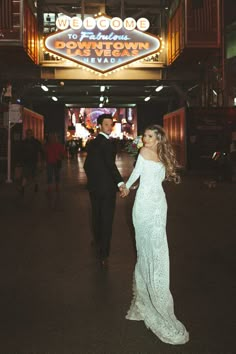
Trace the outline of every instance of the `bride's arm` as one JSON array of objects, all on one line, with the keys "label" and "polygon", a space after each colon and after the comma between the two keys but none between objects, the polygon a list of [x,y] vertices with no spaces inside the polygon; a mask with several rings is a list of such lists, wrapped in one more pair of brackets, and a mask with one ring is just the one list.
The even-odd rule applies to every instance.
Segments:
[{"label": "bride's arm", "polygon": [[126,184],[127,189],[131,189],[130,188],[137,180],[140,176],[143,164],[143,158],[141,154],[139,152],[138,158],[136,162],[135,166]]}]

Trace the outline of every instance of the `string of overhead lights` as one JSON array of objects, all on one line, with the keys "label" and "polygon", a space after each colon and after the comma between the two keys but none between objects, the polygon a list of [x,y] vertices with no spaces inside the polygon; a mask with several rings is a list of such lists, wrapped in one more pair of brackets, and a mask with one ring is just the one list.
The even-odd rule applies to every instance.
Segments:
[{"label": "string of overhead lights", "polygon": [[[160,84],[162,85],[157,86],[154,91],[156,92],[160,92],[164,87],[164,85]],[[151,93],[143,99],[145,100],[143,101],[147,102],[151,99],[153,95]]]},{"label": "string of overhead lights", "polygon": [[[104,107],[104,105],[109,103],[109,97],[106,95],[103,94],[110,88],[102,85],[100,88],[101,95],[99,99],[100,103],[99,102],[99,107]],[[160,92],[165,86],[162,84],[158,86],[157,86],[154,91],[156,92]],[[43,91],[48,92],[49,90],[49,89],[45,84],[41,84],[40,86]],[[143,99],[145,100],[143,101],[148,102],[153,96],[153,94],[151,93]],[[58,99],[55,95],[51,96],[51,99],[56,102]],[[217,93],[213,91],[215,95],[216,94],[217,96]],[[64,86],[64,81],[63,84]]]},{"label": "string of overhead lights", "polygon": [[104,107],[104,105],[109,103],[109,98],[106,93],[109,89],[109,86],[107,86],[101,85],[100,88],[101,95],[99,99],[100,103],[99,102],[99,107]]},{"label": "string of overhead lights", "polygon": [[[41,88],[44,92],[48,92],[49,90],[49,89],[45,84],[41,84],[40,86]],[[53,95],[52,97],[51,95],[51,99],[55,102],[59,100],[58,99],[57,97]]]},{"label": "string of overhead lights", "polygon": [[109,99],[108,96],[104,96],[102,95],[101,94],[100,99],[99,107],[104,107],[104,105],[109,103]]}]

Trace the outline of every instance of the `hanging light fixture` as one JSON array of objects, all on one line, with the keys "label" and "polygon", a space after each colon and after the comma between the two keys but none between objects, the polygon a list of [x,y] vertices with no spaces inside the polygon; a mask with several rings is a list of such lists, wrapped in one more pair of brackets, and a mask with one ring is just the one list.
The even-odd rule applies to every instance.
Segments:
[{"label": "hanging light fixture", "polygon": [[162,85],[158,86],[155,90],[156,92],[160,92],[163,88],[165,86]]},{"label": "hanging light fixture", "polygon": [[41,89],[46,92],[49,91],[48,87],[46,85],[42,84],[41,85]]}]

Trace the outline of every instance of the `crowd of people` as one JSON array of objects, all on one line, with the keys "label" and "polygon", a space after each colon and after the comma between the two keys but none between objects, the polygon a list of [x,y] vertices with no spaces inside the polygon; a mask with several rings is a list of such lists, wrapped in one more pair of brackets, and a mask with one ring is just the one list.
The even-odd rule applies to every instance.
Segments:
[{"label": "crowd of people", "polygon": [[60,174],[62,162],[66,155],[66,151],[63,144],[59,142],[57,134],[53,133],[49,134],[44,144],[34,137],[32,129],[26,129],[25,137],[20,143],[17,150],[16,167],[17,175],[14,177],[17,179],[19,191],[24,197],[26,185],[30,183],[34,183],[34,191],[37,192],[39,187],[38,180],[40,172],[43,168],[45,166],[47,173],[47,192],[49,196],[53,191],[53,186],[55,186],[55,191],[59,193],[60,187]]}]

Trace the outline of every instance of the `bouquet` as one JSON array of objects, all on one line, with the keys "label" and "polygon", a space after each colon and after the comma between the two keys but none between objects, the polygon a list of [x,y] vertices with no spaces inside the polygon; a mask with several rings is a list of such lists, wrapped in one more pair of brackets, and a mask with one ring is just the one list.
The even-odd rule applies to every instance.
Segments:
[{"label": "bouquet", "polygon": [[138,136],[133,140],[128,142],[126,146],[126,151],[131,155],[135,157],[137,157],[139,150],[143,145],[142,138],[141,134],[140,136]]}]

